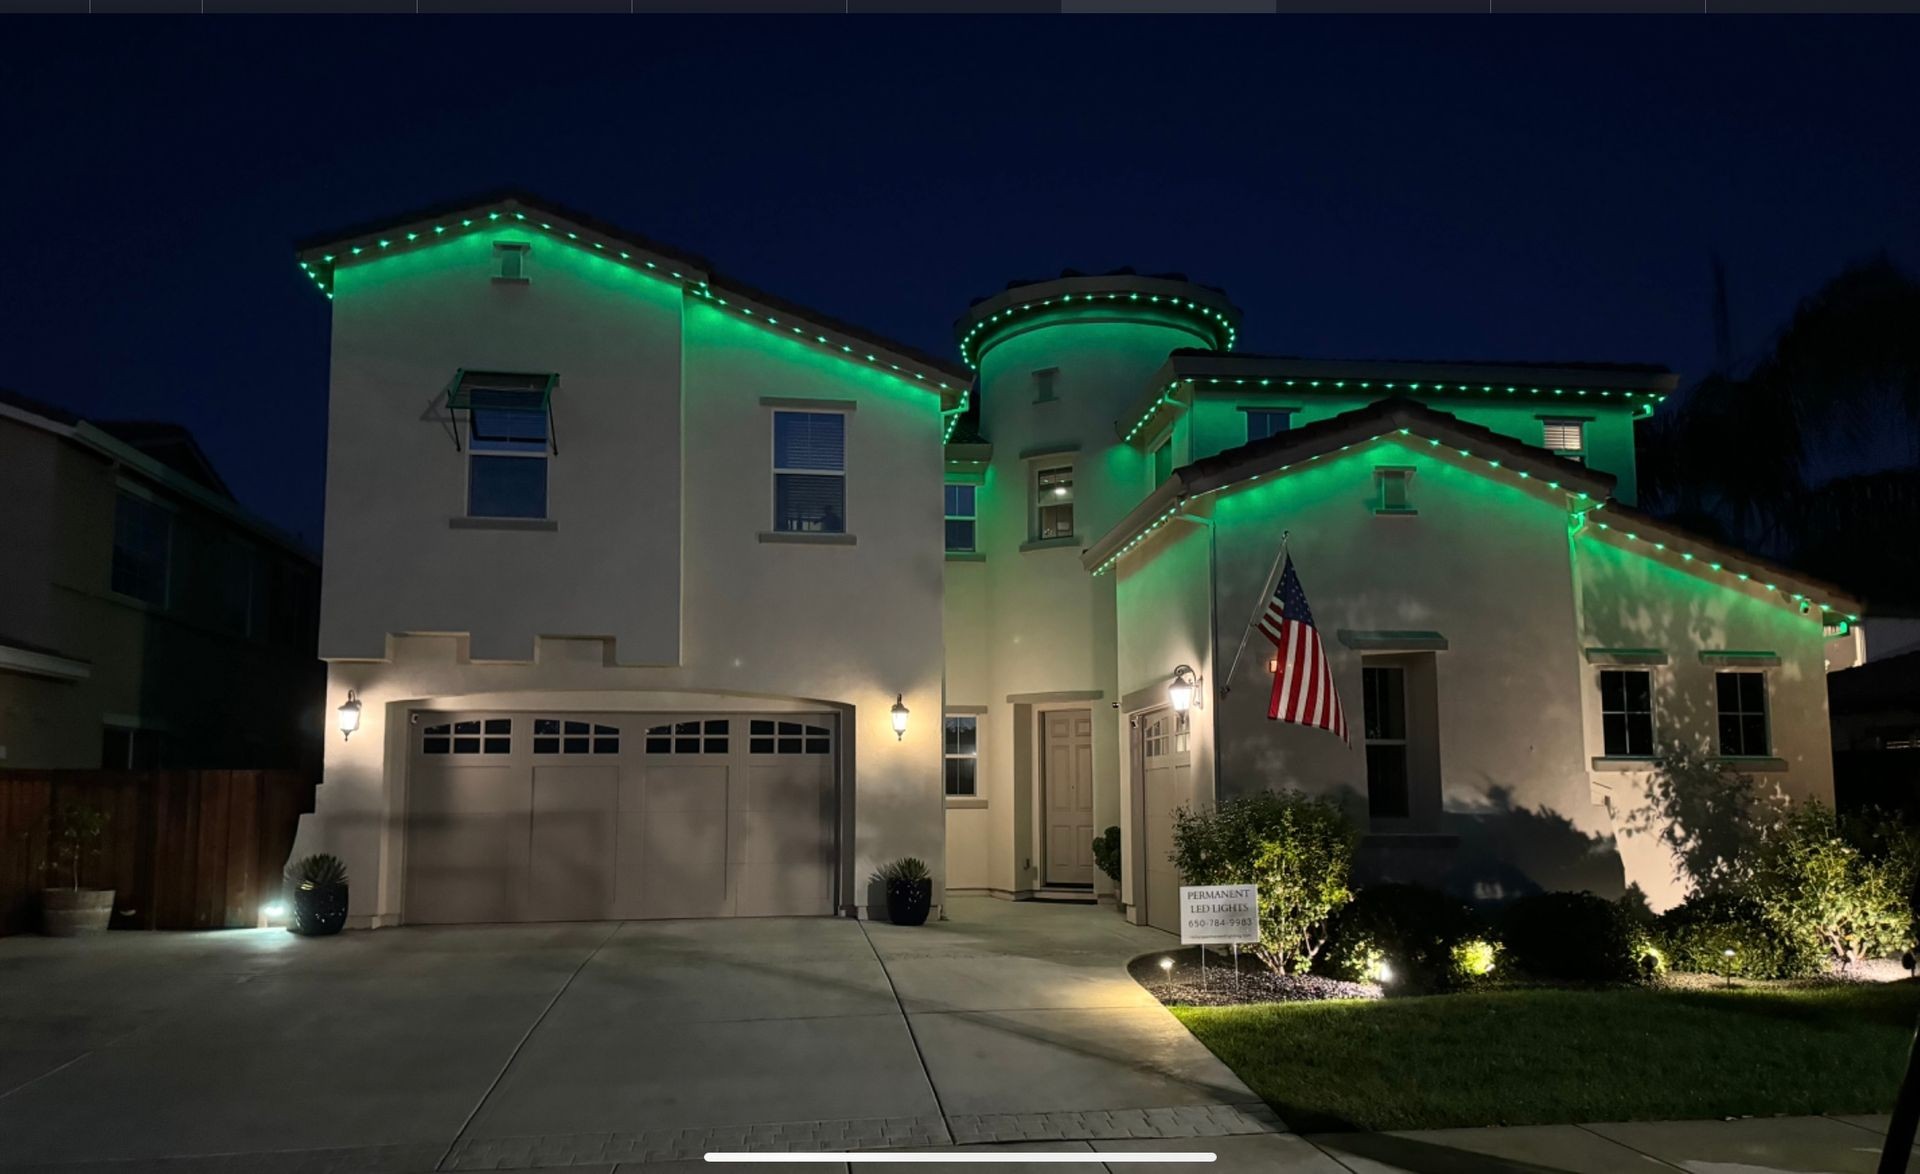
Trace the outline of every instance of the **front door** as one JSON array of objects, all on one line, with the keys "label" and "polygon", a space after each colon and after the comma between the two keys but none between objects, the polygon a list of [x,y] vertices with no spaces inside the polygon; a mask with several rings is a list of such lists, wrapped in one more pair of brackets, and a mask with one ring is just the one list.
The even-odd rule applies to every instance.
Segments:
[{"label": "front door", "polygon": [[1144,861],[1144,884],[1141,891],[1145,907],[1145,922],[1153,927],[1179,933],[1178,889],[1184,881],[1171,858],[1176,810],[1195,804],[1185,716],[1163,707],[1140,715],[1137,720],[1139,784],[1142,794],[1140,831]]},{"label": "front door", "polygon": [[1046,833],[1045,884],[1090,887],[1094,882],[1093,838],[1092,725],[1090,709],[1047,711],[1042,714],[1044,730],[1042,772]]}]

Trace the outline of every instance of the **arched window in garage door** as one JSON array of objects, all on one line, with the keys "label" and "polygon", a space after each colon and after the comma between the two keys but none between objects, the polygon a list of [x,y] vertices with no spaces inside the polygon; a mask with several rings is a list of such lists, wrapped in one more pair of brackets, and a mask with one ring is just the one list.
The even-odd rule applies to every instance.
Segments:
[{"label": "arched window in garage door", "polygon": [[685,755],[700,754],[728,754],[730,723],[725,718],[683,721],[650,727],[646,732],[645,752],[650,755],[665,754]]},{"label": "arched window in garage door", "polygon": [[620,730],[616,727],[583,721],[556,719],[535,719],[533,749],[535,755],[607,755],[620,753]]},{"label": "arched window in garage door", "polygon": [[825,727],[792,721],[756,720],[750,722],[750,754],[801,755],[824,755],[831,753],[831,731]]}]

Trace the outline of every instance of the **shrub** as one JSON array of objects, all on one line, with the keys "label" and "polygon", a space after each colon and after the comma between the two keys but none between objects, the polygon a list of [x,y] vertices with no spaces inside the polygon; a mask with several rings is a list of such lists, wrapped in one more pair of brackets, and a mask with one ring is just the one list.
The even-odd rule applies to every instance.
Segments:
[{"label": "shrub", "polygon": [[1394,985],[1412,990],[1441,990],[1486,973],[1467,975],[1456,963],[1454,950],[1468,941],[1484,938],[1486,932],[1474,912],[1463,903],[1439,891],[1417,885],[1385,884],[1365,888],[1329,919],[1327,947],[1316,961],[1316,970],[1325,975],[1353,981],[1376,980],[1380,961],[1388,964]]},{"label": "shrub", "polygon": [[1885,851],[1875,856],[1850,840],[1832,809],[1813,799],[1789,807],[1762,828],[1744,890],[1785,937],[1816,942],[1843,967],[1859,959],[1902,949],[1910,943],[1910,893],[1915,877],[1911,854]]},{"label": "shrub", "polygon": [[1501,947],[1497,944],[1482,938],[1475,938],[1455,943],[1450,950],[1452,972],[1456,981],[1467,982],[1488,977],[1495,971]]},{"label": "shrub", "polygon": [[1092,849],[1096,864],[1104,874],[1117,884],[1121,881],[1121,832],[1119,827],[1111,826],[1105,830],[1103,836],[1092,841]]},{"label": "shrub", "polygon": [[1331,913],[1351,900],[1348,881],[1356,834],[1334,802],[1297,793],[1261,793],[1223,801],[1210,809],[1195,810],[1183,807],[1175,812],[1171,860],[1189,885],[1258,884],[1261,940],[1255,951],[1270,968],[1280,972],[1302,972],[1325,943],[1325,924]]},{"label": "shrub", "polygon": [[1727,948],[1736,951],[1730,963],[1733,971],[1750,977],[1770,979],[1808,976],[1820,970],[1824,952],[1816,941],[1784,934],[1758,902],[1728,892],[1697,896],[1659,916],[1653,935],[1668,965],[1676,970],[1719,974],[1728,970]]},{"label": "shrub", "polygon": [[1552,892],[1524,896],[1506,908],[1500,922],[1507,955],[1517,968],[1536,977],[1576,981],[1624,981],[1639,977],[1647,942],[1624,909],[1589,892]]}]

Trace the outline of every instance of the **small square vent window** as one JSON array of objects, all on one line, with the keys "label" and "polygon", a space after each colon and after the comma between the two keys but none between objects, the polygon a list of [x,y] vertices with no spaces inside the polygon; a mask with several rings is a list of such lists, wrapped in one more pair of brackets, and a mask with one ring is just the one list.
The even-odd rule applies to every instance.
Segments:
[{"label": "small square vent window", "polygon": [[529,245],[523,242],[496,242],[494,246],[495,278],[508,281],[528,281],[527,268]]},{"label": "small square vent window", "polygon": [[1410,514],[1415,512],[1410,499],[1410,483],[1413,472],[1410,468],[1388,468],[1375,469],[1378,490],[1376,514]]}]

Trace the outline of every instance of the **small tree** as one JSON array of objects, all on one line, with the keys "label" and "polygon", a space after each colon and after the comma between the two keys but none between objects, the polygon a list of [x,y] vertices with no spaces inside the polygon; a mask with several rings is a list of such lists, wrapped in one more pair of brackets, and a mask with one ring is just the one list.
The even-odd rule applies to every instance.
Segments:
[{"label": "small tree", "polygon": [[108,822],[108,814],[101,809],[84,803],[66,802],[53,812],[48,824],[49,865],[64,873],[71,889],[79,890],[79,872],[82,861],[96,852]]},{"label": "small tree", "polygon": [[1858,959],[1909,945],[1909,894],[1913,881],[1912,856],[1895,853],[1870,854],[1848,838],[1832,809],[1815,799],[1791,806],[1761,831],[1747,890],[1772,921],[1787,932],[1819,943],[1844,968]]},{"label": "small tree", "polygon": [[1276,972],[1304,971],[1325,943],[1328,916],[1352,898],[1348,878],[1357,834],[1333,801],[1294,793],[1262,793],[1224,801],[1209,809],[1179,808],[1174,816],[1172,861],[1189,885],[1256,884],[1259,888],[1261,938],[1255,953]]}]

